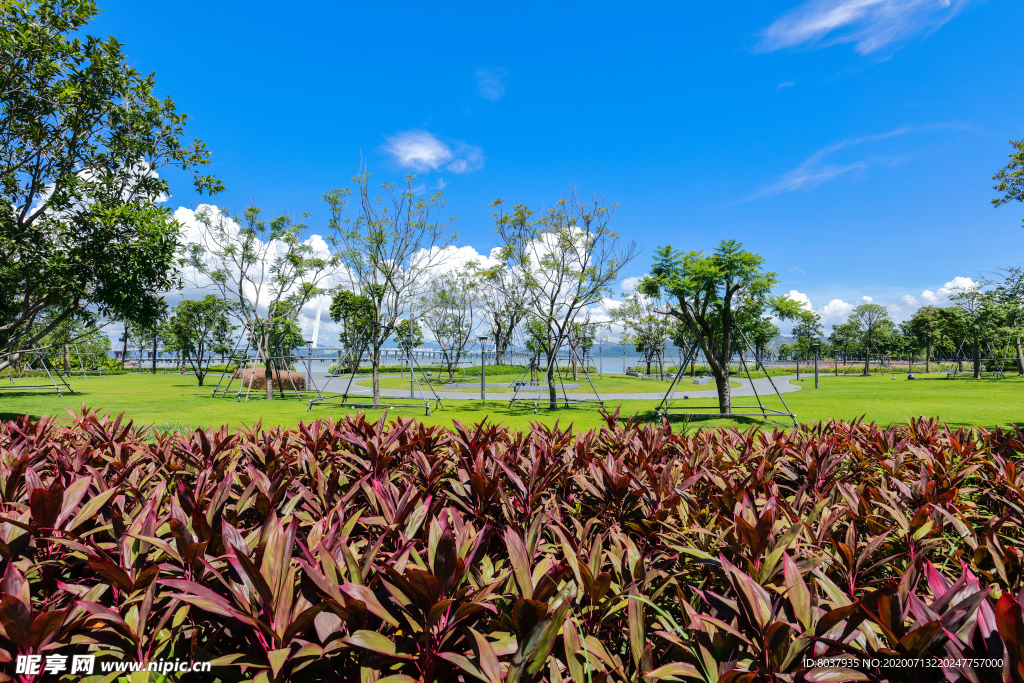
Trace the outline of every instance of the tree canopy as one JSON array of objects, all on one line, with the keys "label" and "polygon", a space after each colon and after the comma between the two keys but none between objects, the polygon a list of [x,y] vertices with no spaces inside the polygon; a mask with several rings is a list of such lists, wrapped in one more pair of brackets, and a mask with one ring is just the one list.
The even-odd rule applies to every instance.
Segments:
[{"label": "tree canopy", "polygon": [[717,383],[720,410],[723,415],[731,414],[731,392],[729,386],[729,361],[734,351],[734,341],[741,318],[746,312],[770,310],[779,318],[791,318],[799,315],[799,305],[789,297],[773,295],[772,288],[778,283],[777,274],[763,270],[764,259],[761,255],[745,250],[739,241],[723,239],[714,252],[707,254],[702,251],[678,252],[668,245],[657,250],[650,275],[642,281],[640,289],[647,296],[664,297],[668,304],[667,313],[685,324],[703,352]]},{"label": "tree canopy", "polygon": [[[155,171],[173,165],[191,172],[198,191],[212,193],[222,188],[218,179],[196,172],[211,159],[201,141],[185,139],[186,118],[169,98],[160,99],[154,94],[155,76],[132,69],[115,38],[103,39],[82,33],[98,11],[90,0],[54,0],[50,2],[0,2],[0,196],[0,370],[18,359],[17,351],[29,348],[70,317],[114,317],[139,323],[160,315],[160,294],[175,286],[175,251],[180,227],[162,202],[169,193],[169,183]],[[35,325],[45,312],[46,325]]]}]

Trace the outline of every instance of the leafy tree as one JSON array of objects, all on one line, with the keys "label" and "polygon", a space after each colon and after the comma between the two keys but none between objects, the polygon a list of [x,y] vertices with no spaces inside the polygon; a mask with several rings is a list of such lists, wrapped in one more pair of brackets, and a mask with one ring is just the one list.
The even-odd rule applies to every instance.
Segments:
[{"label": "leafy tree", "polygon": [[1019,375],[1024,375],[1024,351],[1021,340],[1021,329],[1024,324],[1024,267],[1018,266],[1011,266],[999,270],[999,276],[990,282],[994,287],[995,304],[1001,309],[1004,327],[999,333],[1010,337],[1014,342],[1017,371]]},{"label": "leafy tree", "polygon": [[660,374],[664,374],[664,354],[668,340],[674,326],[674,320],[658,311],[665,305],[661,301],[647,296],[639,292],[635,292],[625,298],[623,304],[615,310],[615,318],[624,326],[623,343],[633,344],[637,352],[641,354],[646,365],[646,374],[651,374],[651,364],[657,361]]},{"label": "leafy tree", "polygon": [[309,301],[325,293],[324,281],[337,270],[338,257],[317,249],[311,241],[302,239],[308,226],[285,215],[267,221],[258,207],[249,207],[241,217],[230,217],[226,210],[203,205],[195,214],[199,227],[199,241],[185,246],[186,262],[198,276],[196,285],[215,289],[230,305],[229,311],[243,326],[265,368],[267,380],[266,399],[273,399],[273,355],[276,348],[291,350],[304,343],[295,323],[299,311]]},{"label": "leafy tree", "polygon": [[734,240],[723,240],[712,254],[699,251],[680,253],[667,246],[656,251],[651,274],[642,281],[640,291],[651,297],[664,296],[669,305],[666,312],[686,325],[702,350],[716,379],[720,411],[724,415],[731,414],[731,393],[729,385],[729,364],[733,349],[733,336],[739,320],[748,309],[761,311],[770,310],[781,318],[791,318],[799,314],[798,303],[784,296],[773,296],[771,291],[778,281],[775,273],[763,271],[764,257],[743,249],[742,244]]},{"label": "leafy tree", "polygon": [[1000,312],[994,292],[984,291],[979,284],[957,291],[948,297],[963,314],[961,324],[965,333],[965,340],[969,340],[972,354],[973,377],[979,380],[982,376],[982,350],[984,345],[990,341],[1001,325]]},{"label": "leafy tree", "polygon": [[619,279],[621,271],[636,255],[635,242],[620,245],[618,235],[609,227],[615,208],[596,198],[590,203],[580,200],[574,190],[563,197],[539,219],[534,219],[532,211],[524,205],[517,205],[511,213],[506,213],[503,199],[493,202],[496,229],[502,241],[500,256],[504,267],[525,284],[523,305],[528,315],[545,326],[547,339],[541,346],[546,357],[546,376],[551,409],[558,408],[554,372],[558,352],[566,344],[573,323],[579,323],[586,309],[599,302]]},{"label": "leafy tree", "polygon": [[0,371],[19,360],[19,351],[37,346],[40,340],[71,318],[119,318],[140,324],[156,318],[161,312],[159,292],[174,288],[175,252],[180,227],[160,201],[170,192],[168,182],[154,171],[169,165],[192,171],[197,190],[212,193],[222,188],[215,178],[194,173],[210,159],[201,142],[184,138],[186,116],[178,112],[171,98],[158,99],[154,93],[155,77],[132,69],[114,38],[103,39],[83,33],[98,11],[91,0],[0,2],[0,187]]},{"label": "leafy tree", "polygon": [[590,311],[585,311],[581,319],[571,322],[566,340],[570,348],[571,358],[570,362],[573,381],[578,379],[579,362],[587,363],[587,356],[595,340],[601,324],[590,322]]},{"label": "leafy tree", "polygon": [[1008,163],[992,177],[998,183],[992,187],[1003,195],[991,200],[992,204],[997,207],[1012,201],[1024,202],[1024,139],[1009,142],[1014,151],[1010,153]]},{"label": "leafy tree", "polygon": [[848,322],[852,328],[856,329],[864,346],[864,375],[868,375],[872,343],[880,336],[884,335],[893,325],[887,309],[882,305],[874,303],[865,303],[854,308]]},{"label": "leafy tree", "polygon": [[[333,320],[341,325],[339,340],[341,347],[341,362],[348,364],[350,373],[355,373],[370,339],[375,336],[376,317],[373,299],[344,289],[337,292],[331,299],[330,314]],[[402,346],[402,334],[397,330],[399,339],[399,345]]]},{"label": "leafy tree", "polygon": [[526,319],[525,330],[525,347],[531,354],[530,368],[531,376],[531,382],[537,380],[537,370],[539,367],[540,356],[549,356],[549,349],[548,345],[549,341],[548,328],[544,321],[531,317]]},{"label": "leafy tree", "polygon": [[495,364],[502,365],[504,361],[504,355],[510,347],[515,333],[526,314],[525,300],[526,292],[526,284],[524,280],[516,276],[507,268],[500,264],[490,268],[481,270],[479,274],[480,278],[479,306],[483,318],[487,320],[491,336],[495,345]]},{"label": "leafy tree", "polygon": [[814,311],[803,310],[798,314],[797,321],[792,330],[792,334],[796,339],[796,346],[805,359],[809,359],[812,352],[812,346],[815,342],[819,342],[824,335],[824,331],[820,321],[820,316]]},{"label": "leafy tree", "polygon": [[[71,374],[82,369],[92,370],[108,366],[106,362],[111,346],[110,339],[107,333],[97,326],[91,317],[86,316],[82,318],[72,317],[66,319],[49,333],[38,341],[38,346],[42,349],[39,353],[51,367],[62,368],[63,374]],[[48,324],[48,319],[44,314],[36,324],[43,325]]]},{"label": "leafy tree", "polygon": [[850,346],[854,345],[855,352],[860,340],[860,333],[856,321],[848,320],[848,322],[832,326],[833,331],[829,336],[828,340],[836,350],[838,356],[838,349],[842,349],[844,365],[848,364]]},{"label": "leafy tree", "polygon": [[166,323],[168,314],[166,301],[160,299],[160,313],[156,317],[152,317],[143,322],[126,321],[125,333],[131,339],[135,339],[139,350],[139,364],[141,370],[142,354],[143,348],[151,348],[151,373],[155,374],[157,370],[157,361],[158,353],[163,337],[163,330]]},{"label": "leafy tree", "polygon": [[401,318],[422,296],[429,285],[429,277],[448,257],[448,247],[456,236],[449,228],[455,218],[443,219],[440,214],[445,204],[442,192],[424,195],[419,192],[413,175],[408,175],[400,188],[392,183],[382,183],[380,195],[370,190],[370,173],[364,172],[354,178],[358,188],[359,205],[356,217],[349,215],[348,202],[351,191],[347,188],[330,191],[324,194],[331,216],[329,224],[341,249],[339,256],[354,289],[374,303],[374,319],[368,344],[372,368],[373,406],[380,406],[380,376],[381,348],[394,332]]},{"label": "leafy tree", "polygon": [[430,292],[423,300],[423,323],[438,345],[449,376],[448,382],[454,381],[454,373],[468,344],[473,330],[476,299],[476,286],[473,275],[469,270],[461,271],[450,270],[437,274],[432,278]]},{"label": "leafy tree", "polygon": [[913,337],[918,348],[925,349],[925,373],[930,372],[930,365],[933,348],[942,336],[942,323],[939,308],[932,306],[923,306],[914,313],[907,324],[907,332]]},{"label": "leafy tree", "polygon": [[179,353],[189,363],[198,381],[198,386],[203,386],[205,377],[208,371],[207,354],[228,354],[231,350],[233,325],[229,322],[227,302],[213,295],[208,295],[200,300],[183,300],[175,308],[163,329],[166,349]]},{"label": "leafy tree", "polygon": [[405,319],[400,321],[396,326],[394,336],[399,347],[403,351],[408,355],[416,348],[422,345],[424,341],[423,333],[420,324],[414,320]]},{"label": "leafy tree", "polygon": [[754,351],[756,356],[763,359],[769,346],[779,336],[780,330],[769,317],[758,317],[745,331],[746,336],[754,347]]}]

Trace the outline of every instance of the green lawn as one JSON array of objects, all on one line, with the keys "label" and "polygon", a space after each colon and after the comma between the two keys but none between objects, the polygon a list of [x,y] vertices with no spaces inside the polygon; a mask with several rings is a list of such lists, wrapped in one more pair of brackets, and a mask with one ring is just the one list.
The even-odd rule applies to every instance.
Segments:
[{"label": "green lawn", "polygon": [[[40,415],[64,415],[68,409],[77,411],[82,404],[115,414],[123,411],[137,423],[167,429],[228,424],[236,427],[262,421],[264,425],[295,425],[297,421],[339,415],[346,409],[335,406],[319,406],[306,413],[306,402],[291,398],[267,402],[261,398],[240,403],[231,398],[210,398],[211,387],[198,388],[192,376],[135,374],[70,381],[76,393],[59,398],[53,392],[0,391],[0,419],[7,420],[21,414]],[[813,377],[804,377],[801,391],[784,395],[787,402],[802,422],[835,418],[850,419],[866,414],[867,419],[888,424],[921,414],[939,417],[952,426],[1024,424],[1024,378],[1008,377],[1004,380],[946,380],[944,375],[921,376],[913,382],[903,376],[841,377],[821,376],[821,389],[813,389]],[[509,410],[506,400],[482,402],[470,398],[446,401],[444,409],[427,418],[421,409],[398,409],[430,424],[448,424],[454,419],[472,423],[486,417],[522,429],[536,419],[587,428],[602,424],[597,408],[591,405],[554,411],[542,407],[538,416],[533,415],[532,403]],[[658,401],[621,401],[621,413],[650,415]],[[715,405],[712,399],[677,401],[682,406]],[[727,420],[705,419],[693,423],[701,425],[736,424]],[[736,399],[736,405],[753,405],[753,397]],[[655,382],[633,380],[646,390]],[[766,405],[779,408],[778,400],[773,397]],[[743,426],[760,422],[743,419]],[[381,413],[373,410],[367,412],[373,418]],[[389,399],[393,403],[407,399]]]},{"label": "green lawn", "polygon": [[[639,379],[633,376],[615,375],[590,375],[595,387],[601,393],[664,393],[672,383],[655,379]],[[479,395],[479,375],[465,379],[456,376],[455,383],[476,383],[475,387],[463,389],[444,389],[448,373],[441,373],[441,377],[428,378],[438,391],[460,392]],[[410,381],[408,375],[404,377],[388,377],[380,379],[382,388],[408,390]],[[570,377],[561,378],[565,384],[579,384],[579,389],[566,389],[570,393],[583,393],[591,391],[586,378],[582,373],[575,381]],[[487,375],[487,381],[498,383],[511,382],[519,379],[520,375]],[[511,388],[488,387],[487,393],[513,393]],[[356,384],[366,387],[372,386],[372,379],[359,379]],[[688,377],[683,380],[683,386],[699,390]],[[535,396],[537,392],[536,388],[524,390],[526,394]],[[715,385],[701,385],[699,389],[706,390],[713,389]],[[737,382],[729,382],[734,388],[741,385]],[[420,378],[421,385],[425,389],[424,379]]]}]

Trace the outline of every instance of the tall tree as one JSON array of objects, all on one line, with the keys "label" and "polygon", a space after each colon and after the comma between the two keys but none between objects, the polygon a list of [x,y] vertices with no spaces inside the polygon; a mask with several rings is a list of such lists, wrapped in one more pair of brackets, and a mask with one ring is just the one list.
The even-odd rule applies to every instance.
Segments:
[{"label": "tall tree", "polygon": [[942,324],[939,309],[933,306],[923,306],[916,311],[908,322],[907,327],[910,334],[914,336],[919,348],[925,349],[925,373],[930,372],[930,367],[933,348],[941,337],[942,331]]},{"label": "tall tree", "polygon": [[1009,142],[1013,150],[1009,155],[1009,162],[992,177],[998,182],[992,187],[998,192],[1002,192],[1002,196],[992,199],[991,203],[996,207],[1013,201],[1024,202],[1024,139]]},{"label": "tall tree", "polygon": [[445,271],[432,275],[429,293],[422,300],[422,315],[421,320],[438,345],[449,376],[448,382],[454,381],[454,373],[469,343],[475,321],[476,291],[475,279],[470,269],[461,271],[455,270]]},{"label": "tall tree", "polygon": [[369,342],[376,334],[375,328],[376,318],[374,303],[369,297],[362,296],[343,288],[334,294],[330,307],[330,314],[333,320],[341,325],[339,337],[341,349],[340,362],[348,365],[350,373],[355,374]]},{"label": "tall tree", "polygon": [[504,357],[511,346],[516,331],[526,314],[525,300],[526,284],[523,279],[515,275],[502,264],[480,270],[480,281],[479,304],[482,316],[490,328],[490,333],[495,345],[495,364],[500,365],[504,364]]},{"label": "tall tree", "polygon": [[524,306],[529,316],[544,323],[547,338],[541,346],[546,356],[546,368],[550,408],[557,409],[557,396],[554,375],[557,355],[566,343],[573,323],[579,323],[587,308],[598,303],[618,280],[624,267],[636,257],[635,242],[620,244],[618,234],[609,226],[616,207],[596,198],[589,203],[581,200],[573,189],[536,221],[532,211],[524,205],[517,205],[510,214],[506,212],[503,199],[493,202],[497,231],[502,241],[501,258],[504,266],[525,283]]},{"label": "tall tree", "polygon": [[799,314],[799,304],[784,296],[774,296],[771,291],[778,281],[776,274],[763,270],[764,258],[760,255],[743,249],[742,244],[734,240],[723,240],[713,253],[707,254],[701,251],[678,252],[667,246],[657,250],[650,275],[643,280],[640,289],[647,296],[664,297],[668,304],[667,313],[685,324],[702,350],[716,379],[720,411],[722,415],[731,415],[731,393],[729,385],[729,365],[734,347],[734,338],[739,321],[748,309],[770,311],[780,318],[789,319]]},{"label": "tall tree", "polygon": [[779,328],[769,317],[759,316],[748,328],[745,332],[750,342],[754,347],[754,352],[758,358],[764,358],[770,344],[779,336],[780,332]]},{"label": "tall tree", "polygon": [[[325,292],[324,282],[336,271],[339,259],[309,239],[303,238],[308,226],[285,215],[267,221],[260,209],[254,206],[246,209],[242,217],[230,217],[227,211],[204,205],[195,212],[200,240],[184,247],[185,261],[193,270],[198,286],[215,289],[230,306],[229,310],[245,329],[265,367],[267,400],[273,399],[273,355],[281,340],[291,339],[293,319],[306,303]],[[284,326],[275,332],[275,325]]]},{"label": "tall tree", "polygon": [[198,386],[203,386],[208,369],[207,354],[227,354],[231,350],[233,326],[228,319],[228,303],[213,295],[208,295],[200,300],[183,300],[175,308],[164,328],[165,347],[169,350],[179,353],[190,366],[198,381]]},{"label": "tall tree", "polygon": [[180,227],[160,201],[170,192],[168,182],[154,171],[172,165],[191,171],[198,191],[214,193],[222,187],[216,179],[195,172],[210,159],[201,142],[185,139],[186,116],[178,112],[171,98],[157,99],[154,74],[143,75],[129,65],[115,38],[101,39],[83,33],[98,11],[91,0],[0,2],[0,169],[0,372],[69,318],[120,318],[142,323],[160,315],[160,294],[175,285],[175,250]]},{"label": "tall tree", "polygon": [[664,308],[664,302],[647,296],[640,292],[635,292],[625,298],[621,306],[615,309],[615,320],[623,325],[622,343],[633,344],[637,352],[640,353],[646,365],[646,374],[651,374],[651,363],[658,363],[660,375],[664,373],[664,353],[675,321],[659,311]]},{"label": "tall tree", "polygon": [[820,322],[820,317],[816,312],[804,310],[798,316],[797,321],[792,330],[792,334],[796,339],[796,345],[805,360],[810,358],[812,350],[812,345],[816,342],[820,342],[824,334],[823,328]]},{"label": "tall tree", "polygon": [[358,205],[355,217],[349,213],[348,202],[351,191],[346,188],[327,192],[324,196],[331,214],[330,225],[339,243],[341,261],[355,291],[373,301],[374,319],[368,346],[372,368],[373,406],[380,406],[380,375],[381,349],[394,332],[402,316],[419,300],[429,284],[429,273],[434,272],[448,257],[448,247],[456,237],[449,227],[455,219],[440,216],[445,204],[442,192],[425,195],[419,193],[414,176],[408,175],[401,186],[386,182],[380,186],[380,194],[370,188],[370,174],[364,171],[353,179],[358,189]]},{"label": "tall tree", "polygon": [[1005,326],[1002,332],[1010,337],[1014,343],[1016,363],[1018,374],[1024,376],[1024,351],[1021,338],[1022,330],[1024,326],[1024,267],[1018,266],[1009,266],[998,271],[998,276],[989,283],[995,286],[994,292],[995,302],[1002,310]]},{"label": "tall tree", "polygon": [[965,326],[965,340],[970,342],[974,379],[982,378],[982,361],[983,347],[989,343],[1000,326],[1001,320],[1000,312],[994,292],[986,291],[978,284],[960,290],[950,295],[949,299],[962,313]]},{"label": "tall tree", "polygon": [[848,322],[855,326],[864,345],[865,358],[864,363],[864,375],[868,375],[872,343],[880,336],[886,333],[893,325],[887,309],[882,305],[874,303],[865,303],[854,308]]}]

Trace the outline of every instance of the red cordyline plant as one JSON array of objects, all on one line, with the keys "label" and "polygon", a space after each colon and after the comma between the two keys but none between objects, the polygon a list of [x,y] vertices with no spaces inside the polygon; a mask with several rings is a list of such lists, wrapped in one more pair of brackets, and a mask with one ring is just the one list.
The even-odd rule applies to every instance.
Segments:
[{"label": "red cordyline plant", "polygon": [[490,424],[427,427],[408,419],[367,421],[362,415],[283,428],[157,434],[83,408],[68,421],[22,418],[0,425],[0,681],[54,680],[54,674],[17,664],[19,656],[207,662],[212,670],[188,674],[194,681],[354,681],[384,683],[463,681],[553,683],[889,681],[1024,682],[1024,584],[1020,552],[1024,523],[1024,434],[1015,430],[950,429],[924,417],[893,427],[833,421],[783,431],[707,429],[686,436],[665,425],[606,415],[604,427],[587,433],[537,424],[526,434]]}]

